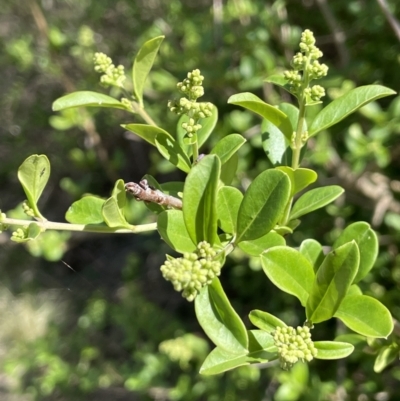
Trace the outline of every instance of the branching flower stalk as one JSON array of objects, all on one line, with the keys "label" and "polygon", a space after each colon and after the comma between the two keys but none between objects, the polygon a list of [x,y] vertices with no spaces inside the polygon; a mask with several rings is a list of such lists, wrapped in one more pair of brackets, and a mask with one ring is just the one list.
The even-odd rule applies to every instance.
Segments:
[{"label": "branching flower stalk", "polygon": [[328,67],[324,64],[319,63],[318,59],[322,57],[323,53],[315,46],[315,40],[313,32],[306,30],[302,33],[300,47],[301,51],[296,54],[292,60],[293,70],[286,71],[284,75],[290,86],[290,92],[297,97],[299,104],[299,113],[296,131],[292,140],[291,146],[293,150],[292,161],[292,168],[296,170],[299,166],[301,149],[308,139],[308,134],[305,128],[306,106],[314,105],[321,102],[321,98],[326,94],[324,88],[319,85],[310,86],[311,80],[319,79],[327,75]]}]

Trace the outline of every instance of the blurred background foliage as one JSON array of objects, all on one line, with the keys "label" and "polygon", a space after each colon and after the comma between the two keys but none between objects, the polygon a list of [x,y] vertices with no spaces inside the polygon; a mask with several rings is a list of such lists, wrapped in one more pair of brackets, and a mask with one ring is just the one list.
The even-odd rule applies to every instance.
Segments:
[{"label": "blurred background foliage", "polygon": [[[226,104],[227,97],[240,91],[251,91],[274,105],[281,99],[291,102],[289,95],[263,82],[264,77],[285,69],[297,47],[301,30],[312,29],[331,71],[323,83],[328,90],[327,102],[358,85],[379,83],[399,91],[400,39],[395,29],[400,17],[400,4],[395,0],[274,0],[135,0],[102,1],[82,0],[2,0],[0,10],[1,71],[0,90],[0,208],[11,216],[20,216],[23,193],[17,181],[17,168],[29,154],[47,154],[52,164],[52,175],[41,201],[41,209],[49,220],[61,221],[69,205],[87,192],[108,197],[115,180],[138,181],[145,173],[155,175],[160,183],[184,178],[147,145],[122,129],[120,123],[140,122],[122,111],[102,109],[75,109],[56,114],[50,110],[53,100],[75,90],[93,90],[118,96],[117,92],[101,89],[92,62],[94,52],[106,52],[116,64],[124,64],[128,75],[135,53],[146,40],[161,34],[166,36],[146,87],[146,109],[162,128],[175,133],[176,117],[167,111],[167,100],[175,96],[175,84],[196,67],[205,75],[205,100],[215,103],[221,116],[210,142],[237,131],[249,141],[241,150],[236,185],[243,190],[256,175],[268,166],[260,139],[261,123],[254,115]],[[9,241],[9,233],[0,233],[0,317],[0,399],[5,400],[101,400],[199,400],[222,401],[267,400],[285,401],[306,400],[400,400],[400,368],[396,361],[380,373],[373,370],[378,347],[391,344],[391,340],[359,345],[350,359],[335,361],[314,361],[309,365],[297,364],[291,372],[281,372],[278,367],[244,367],[219,377],[200,377],[198,369],[211,346],[205,339],[193,313],[193,308],[161,278],[159,268],[168,250],[157,234],[109,236],[47,232],[27,247]],[[346,188],[346,195],[333,205],[307,216],[290,240],[293,247],[309,236],[329,246],[345,226],[356,220],[367,221],[378,231],[381,247],[378,262],[363,284],[363,291],[380,299],[400,320],[400,175],[400,97],[392,97],[370,105],[330,130],[310,140],[304,166],[316,169],[319,175],[318,185],[339,184]],[[294,326],[304,321],[296,300],[276,290],[260,270],[260,263],[235,250],[221,278],[234,307],[244,318],[253,307],[268,310]],[[319,325],[315,336],[328,340],[345,332],[339,323],[332,321]],[[132,200],[127,211],[130,222],[138,224],[148,219],[145,207]]]}]

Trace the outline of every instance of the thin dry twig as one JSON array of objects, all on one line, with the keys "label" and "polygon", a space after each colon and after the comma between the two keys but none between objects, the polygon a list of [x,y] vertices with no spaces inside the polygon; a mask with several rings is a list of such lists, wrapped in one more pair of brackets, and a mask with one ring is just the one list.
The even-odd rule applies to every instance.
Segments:
[{"label": "thin dry twig", "polygon": [[182,200],[178,198],[168,195],[157,189],[151,188],[146,180],[142,180],[138,184],[134,182],[130,182],[125,184],[125,190],[134,196],[136,200],[154,203],[162,206],[166,206],[170,208],[178,209],[182,209]]}]

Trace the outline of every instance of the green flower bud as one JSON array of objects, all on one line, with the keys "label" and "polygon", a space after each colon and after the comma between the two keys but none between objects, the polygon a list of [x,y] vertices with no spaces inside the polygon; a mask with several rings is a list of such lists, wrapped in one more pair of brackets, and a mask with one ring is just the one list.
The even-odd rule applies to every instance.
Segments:
[{"label": "green flower bud", "polygon": [[277,327],[273,334],[274,341],[275,345],[278,349],[279,359],[283,369],[288,370],[296,363],[300,360],[310,362],[317,354],[317,350],[312,341],[309,327],[306,326],[300,327],[295,328],[291,327]]}]

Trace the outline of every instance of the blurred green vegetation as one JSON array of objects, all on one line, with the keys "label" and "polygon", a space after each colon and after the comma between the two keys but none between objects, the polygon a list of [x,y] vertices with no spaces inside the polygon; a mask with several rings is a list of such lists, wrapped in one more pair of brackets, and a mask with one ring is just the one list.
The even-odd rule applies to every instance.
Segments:
[{"label": "blurred green vegetation", "polygon": [[[167,110],[167,100],[174,96],[175,84],[196,67],[205,75],[205,99],[219,108],[220,120],[210,145],[228,133],[239,132],[250,141],[241,150],[236,186],[244,188],[267,164],[259,135],[261,122],[253,115],[226,104],[227,97],[239,91],[251,91],[273,104],[280,98],[290,101],[288,95],[263,82],[265,76],[284,70],[296,49],[302,29],[312,29],[331,71],[323,84],[328,90],[328,101],[357,85],[379,83],[399,91],[400,42],[377,1],[348,0],[326,1],[204,0],[164,1],[16,0],[0,6],[1,75],[0,123],[0,209],[20,215],[23,193],[17,181],[17,168],[31,153],[48,154],[53,170],[40,204],[47,218],[61,222],[70,204],[86,192],[108,197],[115,180],[138,181],[145,174],[155,175],[159,182],[183,178],[146,143],[133,139],[119,124],[134,122],[123,110],[85,109],[53,113],[50,106],[57,97],[75,90],[102,90],[91,61],[95,52],[105,52],[129,71],[134,55],[146,40],[161,34],[166,36],[145,90],[146,108],[158,125],[174,133],[177,118]],[[26,247],[10,242],[7,233],[0,234],[1,287],[0,292],[0,395],[3,400],[15,391],[22,400],[220,400],[224,401],[255,400],[400,400],[400,367],[394,363],[378,374],[373,371],[377,345],[361,343],[349,359],[336,361],[314,361],[309,365],[298,364],[291,372],[281,372],[278,367],[245,367],[218,377],[201,377],[197,370],[210,347],[195,319],[191,306],[162,279],[159,269],[167,249],[157,235],[109,236],[47,232],[41,241]],[[295,246],[310,236],[330,246],[344,226],[359,220],[370,222],[378,233],[381,247],[377,265],[364,281],[364,293],[373,295],[388,307],[396,319],[400,319],[400,216],[400,96],[372,104],[311,141],[306,162],[319,173],[319,185],[336,183],[346,188],[346,195],[335,204],[308,216],[290,241]],[[236,249],[221,279],[235,309],[245,317],[252,308],[265,308],[292,325],[302,324],[305,317],[298,313],[296,300],[277,291],[266,279],[256,258],[250,260]],[[132,200],[127,217],[137,224],[145,219],[146,209]],[[326,339],[343,333],[344,328],[333,320],[321,326]],[[400,20],[400,4],[395,0],[386,0],[393,18]]]}]

